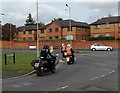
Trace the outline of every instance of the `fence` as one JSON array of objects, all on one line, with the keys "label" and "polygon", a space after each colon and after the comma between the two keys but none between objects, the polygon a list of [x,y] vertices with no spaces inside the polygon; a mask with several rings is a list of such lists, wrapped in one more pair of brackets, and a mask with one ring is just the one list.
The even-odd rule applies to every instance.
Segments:
[{"label": "fence", "polygon": [[[119,48],[120,44],[120,41],[115,40],[117,41],[111,40],[109,41],[86,41],[76,42],[72,42],[72,45],[74,49],[89,49],[92,44],[96,43],[100,43],[111,46],[114,48]],[[11,42],[11,45],[9,41],[0,41],[0,48],[4,48],[2,49],[6,48],[21,49],[28,49],[30,45],[31,46],[36,46],[36,42]],[[57,47],[61,46],[62,43],[67,44],[70,42],[56,42],[48,41],[42,42],[44,41],[40,42],[39,43],[39,47],[41,48],[45,45],[47,45]]]}]

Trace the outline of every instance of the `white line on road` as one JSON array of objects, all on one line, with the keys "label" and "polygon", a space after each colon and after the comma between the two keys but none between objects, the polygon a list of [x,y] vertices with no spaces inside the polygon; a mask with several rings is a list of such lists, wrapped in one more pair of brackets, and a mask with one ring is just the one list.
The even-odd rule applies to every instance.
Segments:
[{"label": "white line on road", "polygon": [[115,72],[113,69],[112,71],[102,75],[92,78],[89,80],[93,80],[104,77]]},{"label": "white line on road", "polygon": [[68,86],[64,86],[56,89],[57,91],[60,90],[70,87]]}]

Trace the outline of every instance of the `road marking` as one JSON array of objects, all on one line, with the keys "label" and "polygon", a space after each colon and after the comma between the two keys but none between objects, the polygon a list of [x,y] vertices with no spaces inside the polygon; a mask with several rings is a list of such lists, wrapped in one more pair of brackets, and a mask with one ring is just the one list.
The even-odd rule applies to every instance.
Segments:
[{"label": "road marking", "polygon": [[89,80],[93,80],[101,78],[106,76],[115,72],[115,70],[112,70],[112,71],[102,75],[92,78]]},{"label": "road marking", "polygon": [[56,89],[57,91],[60,90],[70,87],[68,86],[64,86]]}]

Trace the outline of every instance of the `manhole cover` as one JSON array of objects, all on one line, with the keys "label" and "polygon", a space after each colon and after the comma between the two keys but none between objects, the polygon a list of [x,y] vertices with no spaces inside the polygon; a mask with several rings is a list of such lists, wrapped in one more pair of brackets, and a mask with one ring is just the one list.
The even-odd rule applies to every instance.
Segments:
[{"label": "manhole cover", "polygon": [[107,91],[104,89],[93,86],[91,86],[87,88],[84,90],[91,91]]}]

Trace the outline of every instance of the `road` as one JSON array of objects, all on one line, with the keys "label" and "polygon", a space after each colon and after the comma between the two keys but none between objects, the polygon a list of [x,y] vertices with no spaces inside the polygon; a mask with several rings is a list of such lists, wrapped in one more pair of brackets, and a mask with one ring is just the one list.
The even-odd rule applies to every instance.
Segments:
[{"label": "road", "polygon": [[[25,77],[16,78],[12,79],[7,79],[3,80],[2,85],[3,91],[117,91],[118,89],[118,51],[116,50],[112,51],[80,51],[80,53],[76,53],[76,59],[75,64],[69,65],[68,66],[64,58],[63,60],[57,67],[56,73],[52,74],[50,74],[40,77],[36,76],[36,74],[33,74],[29,76]],[[60,55],[59,57],[61,58]]]}]

